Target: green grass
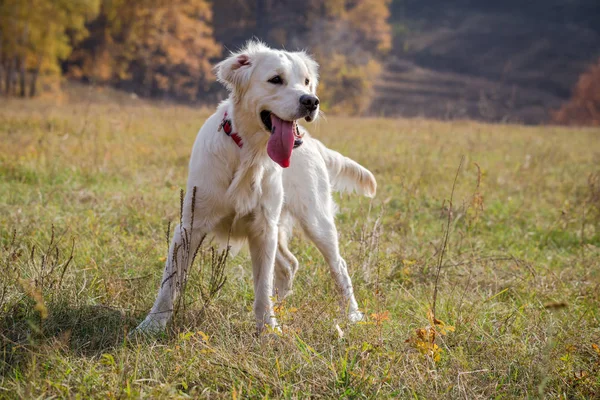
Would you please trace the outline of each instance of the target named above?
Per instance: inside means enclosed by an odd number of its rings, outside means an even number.
[[[2,249],[0,280],[0,398],[68,397],[91,398],[131,397],[290,398],[592,398],[600,395],[600,340],[600,130],[415,120],[331,118],[309,127],[317,138],[372,170],[379,184],[375,201],[351,195],[338,196],[340,245],[352,273],[359,303],[370,317],[369,323],[349,326],[340,318],[334,286],[321,255],[299,234],[290,246],[302,264],[293,293],[279,313],[287,332],[278,339],[254,336],[250,261],[245,251],[228,262],[226,284],[213,301],[205,305],[198,294],[210,264],[205,259],[194,267],[186,295],[186,308],[169,334],[156,339],[127,338],[127,334],[145,315],[154,300],[166,254],[165,232],[168,222],[178,220],[179,188],[185,185],[189,156],[195,135],[210,111],[130,100],[79,96],[76,101],[3,101],[0,111],[0,245]],[[416,330],[427,327],[439,257],[450,212],[449,238],[440,273],[436,317],[456,329],[436,337],[439,361],[418,350]],[[449,203],[454,177],[463,155],[464,161],[458,175],[451,209]],[[73,259],[63,271],[74,241]],[[345,334],[340,339],[336,323]]]

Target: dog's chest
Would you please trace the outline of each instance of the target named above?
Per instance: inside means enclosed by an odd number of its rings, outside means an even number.
[[[268,220],[275,224],[277,223],[283,200],[283,190],[281,180],[281,172],[266,169],[260,173],[253,175],[244,174],[245,179],[239,179],[235,186],[230,186],[227,192],[230,202],[229,212],[220,219],[213,229],[216,239],[223,245],[230,245],[236,248],[236,243],[247,237],[249,230],[258,222]]]
[[[259,207],[266,205],[270,208],[278,206],[277,201],[281,201],[276,196],[277,192],[282,192],[281,171],[268,165],[260,164],[252,164],[247,166],[242,163],[238,169],[234,173],[233,178],[227,192],[227,197],[232,207],[237,219],[252,213]]]

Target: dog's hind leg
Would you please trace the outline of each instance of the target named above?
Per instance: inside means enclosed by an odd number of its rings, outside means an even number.
[[[357,302],[354,295],[353,288],[345,260],[340,256],[338,241],[338,233],[334,222],[335,206],[331,193],[332,188],[326,160],[322,156],[319,146],[325,146],[307,136],[304,145],[297,149],[291,166],[284,173],[285,207],[300,225],[310,240],[314,243],[325,258],[341,298],[342,309],[346,311],[350,321],[355,322],[363,320],[363,314],[359,311]]]
[[[294,255],[288,250],[288,241],[291,236],[293,227],[293,220],[291,215],[285,210],[283,210],[280,217],[278,232],[278,244],[275,265],[275,278],[274,283],[273,296],[281,300],[288,296],[291,292],[294,277],[299,265],[298,261]]]
[[[315,244],[324,257],[330,268],[330,271],[341,297],[341,303],[342,309],[346,311],[350,322],[357,322],[363,319],[363,315],[359,310],[357,302],[354,295],[352,283],[347,268],[346,262],[341,256],[339,252],[338,239],[338,234],[334,221],[334,217],[332,207],[321,207],[310,210],[313,214],[305,216],[301,221],[303,229],[307,235]],[[321,212],[316,213],[317,209]]]

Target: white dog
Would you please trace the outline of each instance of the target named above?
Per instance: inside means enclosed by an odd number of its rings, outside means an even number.
[[[359,310],[345,262],[339,253],[337,232],[334,222],[334,205],[331,194],[332,189],[356,191],[371,197],[376,193],[376,181],[371,173],[353,161],[329,149],[311,137],[297,124],[297,120],[314,121],[319,112],[319,99],[315,96],[318,80],[318,64],[304,52],[290,52],[273,50],[260,43],[250,41],[245,48],[218,64],[215,69],[218,79],[230,90],[230,96],[205,123],[198,133],[192,152],[181,226],[175,229],[158,295],[150,313],[137,329],[147,331],[163,330],[172,314],[175,301],[185,283],[191,256],[205,235],[212,232],[217,239],[237,245],[247,239],[252,260],[255,298],[254,309],[258,331],[266,326],[277,327],[271,298],[274,294],[283,297],[289,293],[299,263],[286,246],[296,221],[324,256],[341,294],[343,308],[352,322],[364,318]],[[196,202],[192,205],[193,191]]]

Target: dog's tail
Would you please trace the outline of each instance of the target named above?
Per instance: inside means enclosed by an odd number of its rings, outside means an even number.
[[[337,191],[356,192],[371,198],[375,196],[377,185],[375,178],[371,172],[356,162],[349,158],[344,156],[337,152],[327,148],[320,141],[316,140],[319,150],[325,162],[327,167],[332,188]]]

